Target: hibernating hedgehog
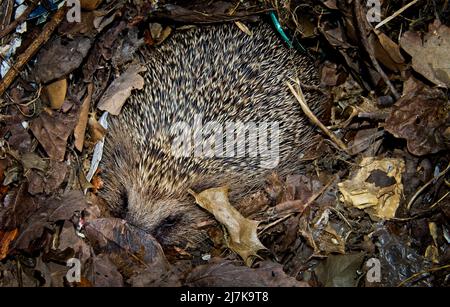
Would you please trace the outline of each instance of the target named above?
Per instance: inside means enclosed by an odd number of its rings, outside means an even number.
[[[104,188],[101,194],[110,205],[113,213],[150,232],[165,246],[172,245],[183,246],[187,243],[196,244],[202,237],[202,232],[196,226],[210,215],[194,203],[193,197],[186,192],[189,188],[197,192],[207,188],[228,185],[230,189],[230,200],[233,204],[262,184],[268,174],[275,171],[281,174],[292,173],[301,167],[301,158],[315,143],[314,130],[285,83],[297,78],[305,85],[317,85],[317,74],[312,62],[306,57],[285,46],[269,25],[261,23],[252,28],[253,36],[246,34],[233,24],[202,27],[176,32],[160,46],[149,48],[140,59],[146,66],[144,89],[133,94],[118,117],[111,116],[102,165],[104,173]],[[305,97],[313,111],[320,116],[327,99],[317,91],[305,92]],[[210,131],[200,130],[200,125]],[[267,146],[259,142],[266,140]]]

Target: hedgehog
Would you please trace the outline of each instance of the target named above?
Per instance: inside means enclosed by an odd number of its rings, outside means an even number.
[[[304,85],[318,86],[317,72],[310,58],[284,45],[270,25],[261,22],[252,27],[252,35],[245,34],[234,24],[211,25],[177,31],[159,46],[140,51],[138,58],[146,67],[144,89],[132,93],[119,116],[110,117],[102,164],[104,187],[101,193],[114,215],[152,234],[164,246],[194,246],[206,238],[200,224],[214,218],[197,205],[188,190],[199,192],[210,187],[228,186],[230,201],[233,205],[263,186],[268,175],[274,172],[281,175],[292,173],[302,168],[302,158],[317,142],[317,134],[286,85],[287,81],[298,80]],[[311,109],[320,116],[325,109],[326,97],[319,91],[305,91],[304,95]],[[265,152],[258,146],[263,138],[268,145]],[[185,142],[180,147],[175,146],[176,140]],[[207,126],[211,127],[209,135],[205,132]]]

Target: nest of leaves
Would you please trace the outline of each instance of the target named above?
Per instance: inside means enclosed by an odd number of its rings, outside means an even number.
[[[83,0],[80,23],[67,21],[68,6],[51,11],[48,2],[28,2],[22,17],[12,14],[19,8],[10,0],[0,4],[0,27],[2,75],[0,82],[1,138],[0,179],[0,286],[385,286],[402,285],[441,286],[449,284],[450,263],[449,190],[449,140],[450,34],[448,1],[381,1],[379,20],[368,23],[373,7],[360,0],[258,1],[159,1],[155,4],[139,0],[132,4],[119,0]],[[130,63],[139,48],[154,48],[182,26],[232,22],[244,32],[251,32],[251,22],[274,11],[287,34],[303,47],[316,61],[321,80],[320,90],[330,97],[328,120],[323,122],[323,141],[304,157],[306,168],[283,179],[275,173],[267,179],[266,187],[239,204],[229,204],[225,188],[195,194],[196,201],[214,215],[214,206],[226,204],[241,229],[251,229],[252,234],[243,245],[237,245],[236,230],[215,214],[218,224],[206,225],[210,243],[206,250],[191,250],[184,246],[175,246],[163,250],[152,236],[110,215],[104,201],[97,195],[102,186],[102,170],[93,168],[94,149],[108,134],[99,121],[102,111],[118,112],[132,90],[140,90],[144,84],[138,70],[130,73]],[[81,280],[71,280],[74,258],[81,264]],[[40,16],[40,23],[30,16],[38,6],[49,11],[48,17]],[[219,205],[208,197],[212,192],[221,194]],[[20,46],[11,51],[17,38]],[[28,29],[18,31],[25,21]]]

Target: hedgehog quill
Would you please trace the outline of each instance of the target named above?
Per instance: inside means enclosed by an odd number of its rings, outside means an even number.
[[[176,32],[161,45],[142,52],[139,60],[148,68],[143,75],[145,82],[143,90],[134,92],[125,105],[120,115],[111,117],[102,166],[105,171],[103,195],[114,214],[152,233],[163,246],[190,244],[194,246],[202,241],[205,235],[196,226],[199,221],[212,218],[208,213],[197,205],[188,190],[200,191],[212,187],[229,186],[231,203],[235,203],[262,185],[267,175],[275,171],[282,175],[294,172],[302,166],[301,158],[315,143],[315,133],[294,97],[286,86],[286,80],[298,79],[305,85],[318,86],[317,73],[310,59],[284,46],[270,26],[261,23],[252,28],[253,35],[249,36],[231,24],[202,27]],[[305,96],[315,114],[320,115],[324,110],[327,98],[318,91],[306,91]]]

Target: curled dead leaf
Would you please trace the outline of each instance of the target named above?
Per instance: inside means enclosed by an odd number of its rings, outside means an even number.
[[[230,249],[240,255],[248,266],[252,264],[254,257],[258,257],[257,253],[259,250],[266,249],[257,236],[257,227],[259,222],[244,218],[230,203],[228,197],[228,187],[220,187],[208,189],[198,194],[190,190],[189,193],[193,195],[198,205],[205,209],[214,215],[217,221],[218,221],[226,227],[229,235],[228,244]]]
[[[129,67],[124,73],[112,82],[102,97],[97,107],[101,110],[106,111],[113,115],[117,115],[120,113],[121,109],[127,98],[131,95],[131,91],[134,89],[142,89],[144,85],[144,81],[143,77],[138,74],[147,70],[144,66],[138,64],[134,64]]]

